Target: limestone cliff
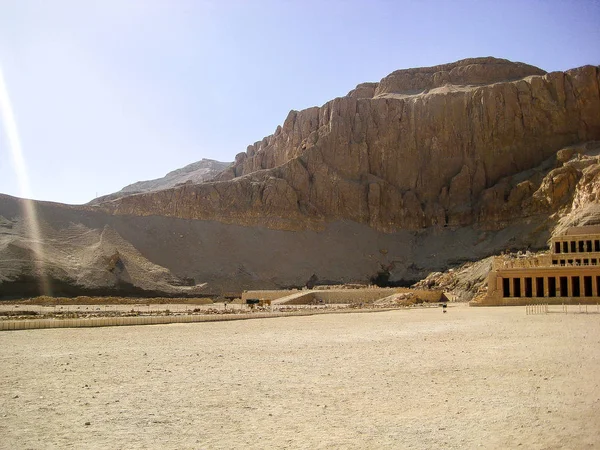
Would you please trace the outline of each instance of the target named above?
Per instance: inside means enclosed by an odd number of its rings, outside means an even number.
[[[237,155],[235,163],[218,176],[214,182],[125,198],[99,206],[102,210],[115,214],[154,215],[202,219],[291,230],[307,228],[318,229],[328,221],[349,220],[366,224],[380,231],[415,230],[433,226],[463,226],[477,223],[491,228],[498,225],[498,196],[507,194],[506,178],[535,168],[566,146],[600,139],[600,69],[594,66],[587,66],[564,72],[546,73],[535,67],[492,58],[474,58],[436,67],[396,71],[378,82],[360,85],[346,97],[334,99],[322,106],[291,112],[274,134],[249,146],[246,152]],[[524,198],[530,194],[528,185],[522,185],[511,194]],[[537,212],[548,212],[546,205],[539,205]],[[502,218],[504,222],[512,220],[510,215]]]

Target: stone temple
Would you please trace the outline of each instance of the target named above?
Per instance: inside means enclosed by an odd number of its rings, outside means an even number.
[[[488,292],[479,305],[520,305],[532,303],[564,304],[597,304],[600,300],[600,226],[570,227],[565,233],[551,239],[549,253],[533,257],[527,255],[514,257],[501,256],[494,258],[491,271],[488,276]]]

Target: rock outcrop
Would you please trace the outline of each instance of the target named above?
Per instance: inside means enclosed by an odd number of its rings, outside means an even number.
[[[383,96],[387,94],[416,94],[447,85],[488,85],[499,82],[518,80],[533,75],[544,75],[546,72],[536,67],[521,63],[517,63],[502,59],[487,57],[489,58],[471,58],[448,64],[422,68],[415,68],[395,71],[381,80],[376,87],[373,96]]]
[[[295,230],[307,228],[318,229],[325,223],[337,220],[350,220],[366,224],[380,231],[416,230],[432,226],[463,226],[486,222],[492,228],[499,217],[490,213],[499,194],[506,189],[506,178],[535,168],[566,146],[600,139],[600,72],[598,67],[587,66],[565,72],[545,73],[535,67],[492,58],[475,58],[435,67],[394,72],[380,82],[360,85],[346,97],[334,99],[322,106],[292,112],[274,134],[249,146],[246,152],[237,155],[234,164],[216,177],[218,181],[123,199],[99,207],[113,214],[155,214]],[[513,200],[531,194],[526,183],[513,191]],[[555,181],[562,183],[566,173]]]
[[[393,284],[409,284],[428,274],[509,249],[543,249],[551,233],[569,225],[600,223],[600,144],[600,67],[586,66],[563,72],[546,73],[535,67],[493,58],[474,58],[434,67],[396,71],[377,83],[360,84],[346,96],[317,107],[291,112],[275,133],[251,145],[211,181],[189,183],[106,199],[76,208],[36,201],[48,254],[53,279],[81,289],[127,287],[155,293],[178,291],[181,284],[208,283],[206,292],[220,294],[244,289],[298,287],[308,284],[383,281]],[[16,289],[37,274],[32,262],[46,256],[37,254],[24,228],[18,199],[0,195],[0,290]]]

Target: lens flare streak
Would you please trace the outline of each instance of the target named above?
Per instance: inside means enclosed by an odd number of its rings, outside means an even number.
[[[20,192],[23,216],[26,230],[33,252],[33,256],[36,273],[39,283],[40,293],[44,295],[51,295],[50,287],[44,264],[44,258],[42,244],[42,238],[35,204],[31,199],[31,194],[25,161],[23,154],[17,126],[12,106],[3,74],[2,68],[0,66],[0,120],[5,133],[6,140],[11,153],[14,169],[18,180]]]

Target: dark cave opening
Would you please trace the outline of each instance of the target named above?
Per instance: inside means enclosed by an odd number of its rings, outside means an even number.
[[[419,279],[406,279],[390,280],[391,274],[389,270],[383,269],[377,272],[377,274],[370,278],[370,283],[379,287],[410,287],[415,283],[419,281]]]

